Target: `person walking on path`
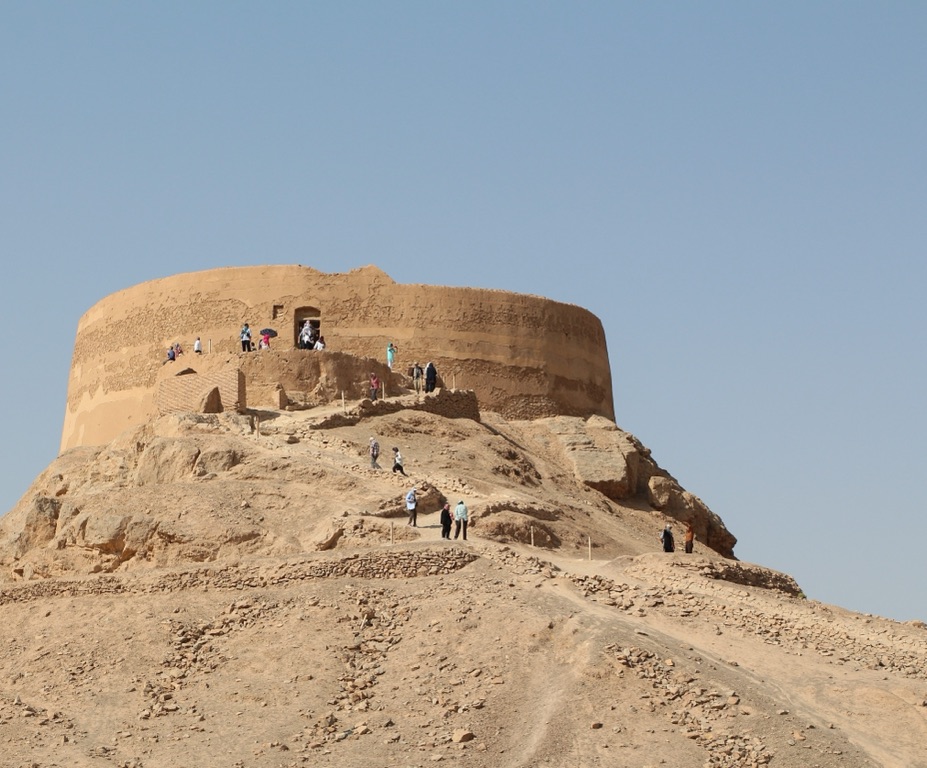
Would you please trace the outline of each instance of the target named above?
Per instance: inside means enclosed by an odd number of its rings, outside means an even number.
[[[371,372],[370,377],[369,388],[370,398],[372,401],[376,401],[378,394],[380,386],[380,382],[378,378],[374,372]]]
[[[462,531],[464,541],[468,540],[467,539],[468,511],[463,500],[460,500],[454,511],[455,527],[454,539],[456,540]]]
[[[371,467],[373,469],[380,469],[377,461],[379,456],[380,448],[378,441],[374,437],[370,437],[368,452],[370,457]]]
[[[389,341],[386,352],[387,360],[387,364],[390,370],[392,370],[394,364],[396,351],[397,353],[399,348]]]
[[[416,488],[412,487],[405,497],[406,505],[409,517],[408,526],[417,527],[417,507]]]
[[[244,323],[240,333],[240,338],[243,352],[247,352],[252,350],[251,343],[251,331],[248,323]]]
[[[684,536],[684,541],[685,553],[690,554],[693,552],[694,540],[694,532],[692,522],[688,521],[686,524],[686,528]]]
[[[674,539],[670,524],[667,523],[660,537],[664,552],[670,553],[675,551]]]
[[[404,476],[406,476],[403,466],[403,460],[400,452],[398,447],[393,447],[393,460],[392,473],[400,472]]]
[[[440,517],[440,521],[442,528],[441,538],[449,540],[452,521],[452,514],[450,508],[449,503],[445,503],[441,510]]]
[[[433,362],[429,361],[426,366],[425,371],[425,392],[428,393],[433,392],[436,386],[436,381],[437,375],[436,368]]]

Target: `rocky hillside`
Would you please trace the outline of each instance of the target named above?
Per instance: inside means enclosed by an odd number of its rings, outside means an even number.
[[[927,654],[924,625],[863,616],[805,599],[791,577],[732,559],[735,540],[719,518],[662,469],[638,440],[604,419],[553,418],[513,423],[485,411],[476,418],[451,418],[409,396],[382,403],[292,411],[162,417],[101,448],[71,450],[55,461],[0,523],[1,600],[5,619],[0,657],[0,733],[6,736],[6,765],[55,766],[425,766],[440,762],[473,766],[927,766]],[[441,539],[437,510],[463,499],[472,512],[468,541]],[[698,533],[694,555],[660,553],[657,535],[668,521],[680,536],[685,519]],[[404,496],[413,484],[419,491],[418,527],[407,526]],[[390,471],[391,447],[400,447],[409,478]],[[381,445],[380,469],[371,467],[366,448],[372,435]]]

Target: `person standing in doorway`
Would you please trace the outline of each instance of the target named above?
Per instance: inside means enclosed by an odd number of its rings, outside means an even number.
[[[462,531],[463,541],[467,541],[468,510],[463,500],[460,500],[454,511],[455,527],[454,539],[456,540]]]
[[[417,527],[417,507],[416,488],[412,487],[405,497],[406,505],[409,517],[408,524],[413,527]]]

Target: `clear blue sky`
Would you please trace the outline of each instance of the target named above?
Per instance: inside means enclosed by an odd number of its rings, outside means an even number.
[[[649,445],[658,461],[718,513],[739,538],[738,557],[792,573],[812,598],[900,619],[927,618],[924,545],[925,369],[927,5],[922,3],[340,2],[9,2],[0,3],[0,213],[7,353],[0,394],[6,411],[0,509],[8,510],[57,453],[73,338],[82,312],[111,292],[160,276],[221,266],[298,262],[333,272],[375,263],[398,281],[507,289],[579,304],[603,319],[611,357],[618,423]]]

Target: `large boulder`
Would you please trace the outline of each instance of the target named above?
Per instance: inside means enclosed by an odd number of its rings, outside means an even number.
[[[691,522],[698,540],[725,557],[732,557],[736,539],[725,527],[723,521],[698,498],[681,487],[675,479],[654,461],[649,450],[635,437],[604,417],[596,416],[588,418],[558,416],[539,420],[538,424],[545,426],[558,440],[566,463],[578,480],[616,502],[637,499],[643,500],[654,509],[681,522]]]

